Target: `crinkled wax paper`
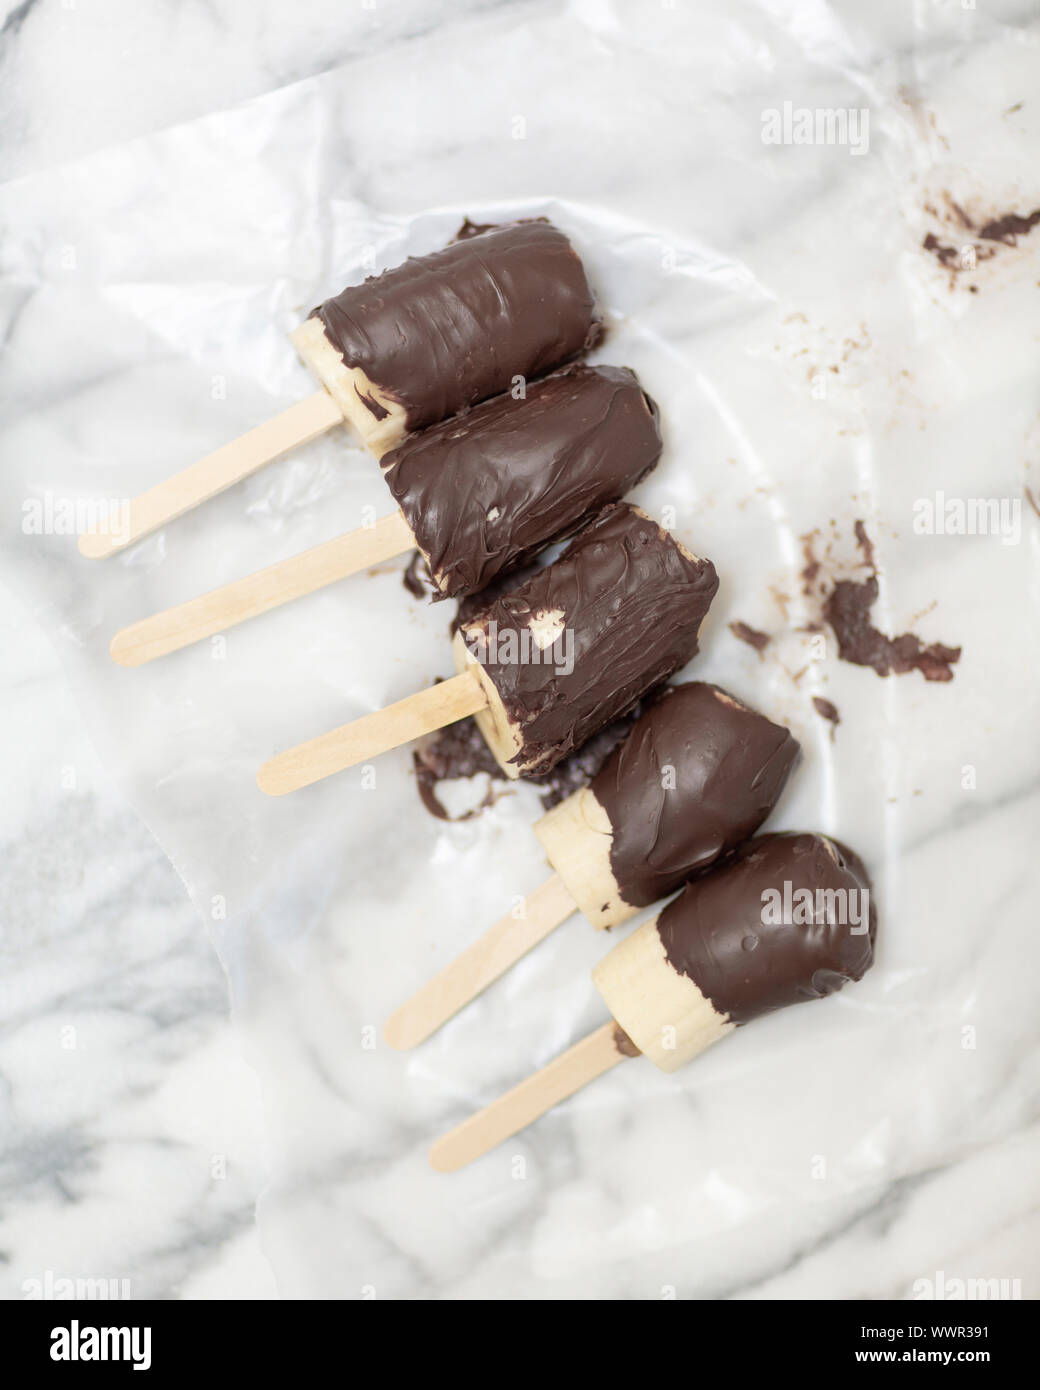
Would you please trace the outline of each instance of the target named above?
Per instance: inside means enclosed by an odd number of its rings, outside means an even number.
[[[908,72],[856,44],[828,7],[742,6],[668,21],[621,32],[608,5],[475,24],[463,54],[440,41],[361,64],[3,188],[3,577],[30,603],[60,651],[99,747],[182,876],[226,968],[234,1014],[266,1095],[272,1178],[258,1212],[263,1243],[285,1295],[411,1297],[718,1296],[767,1277],[778,1261],[874,1204],[888,1186],[1014,1124],[1020,1102],[1002,1084],[1022,1048],[1027,983],[1006,965],[1025,940],[1022,868],[1036,841],[1015,809],[1026,773],[1014,729],[1036,750],[1027,612],[1032,544],[913,536],[913,501],[934,492],[1018,496],[1036,406],[1034,334],[1016,308],[1034,251],[1010,247],[980,268],[976,295],[920,246],[951,198],[1023,197],[1025,133],[1000,168],[986,168],[962,111],[1000,60],[1010,106],[1027,61],[997,26],[974,46],[936,41]],[[374,460],[337,429],[108,562],[82,560],[69,534],[27,534],[32,509],[134,494],[315,389],[285,335],[317,301],[367,272],[444,244],[465,215],[481,221],[547,214],[575,239],[611,321],[599,359],[633,366],[661,406],[666,455],[635,498],[717,566],[722,584],[691,673],[724,685],[797,732],[805,759],[771,825],[832,831],[857,847],[875,873],[882,925],[876,970],[836,999],[759,1021],[674,1076],[631,1061],[462,1174],[437,1177],[425,1164],[429,1141],[605,1019],[588,971],[610,943],[576,917],[422,1049],[397,1055],[380,1038],[385,1015],[547,873],[530,828],[541,807],[532,787],[511,788],[476,818],[452,825],[432,819],[417,797],[408,748],[379,759],[371,787],[358,769],[279,801],[258,793],[255,770],[271,754],[449,674],[448,605],[425,606],[405,593],[396,561],[137,671],[116,668],[106,650],[116,628],[352,528],[391,505]],[[832,571],[864,577],[852,525],[862,517],[878,552],[878,626],[964,647],[952,684],[875,675],[812,643],[819,609],[800,581],[807,532]],[[811,103],[871,108],[870,152],[764,147],[758,112],[804,95]],[[761,656],[729,631],[738,620],[773,636]],[[509,130],[512,110],[524,110],[538,159]],[[983,1020],[986,1044],[968,1056],[961,1030]],[[838,706],[837,730],[812,708],[814,694]],[[482,69],[506,83],[467,84]]]

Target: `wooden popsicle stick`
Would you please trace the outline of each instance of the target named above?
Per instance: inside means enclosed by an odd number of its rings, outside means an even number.
[[[113,638],[109,649],[114,660],[124,666],[138,666],[210,636],[413,548],[415,539],[400,511],[380,519],[374,526],[347,533],[227,585],[123,628]]]
[[[88,558],[103,558],[115,553],[243,479],[296,446],[308,442],[344,420],[339,408],[327,392],[322,389],[138,496],[129,503],[128,525],[118,527],[118,533],[94,531],[79,536],[79,551]]]
[[[436,1141],[430,1149],[429,1160],[434,1169],[441,1172],[455,1171],[473,1161],[530,1124],[547,1111],[626,1058],[630,1053],[622,1053],[617,1046],[618,1025],[611,1020],[556,1058],[549,1064]]]
[[[277,755],[260,768],[257,778],[260,789],[270,796],[278,796],[302,788],[477,712],[487,706],[487,697],[474,675],[467,671]]]
[[[558,875],[554,875],[525,899],[523,917],[507,914],[400,1007],[384,1025],[384,1038],[393,1048],[406,1049],[421,1043],[504,973],[573,913],[578,906]]]

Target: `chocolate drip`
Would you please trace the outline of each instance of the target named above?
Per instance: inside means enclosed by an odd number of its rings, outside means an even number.
[[[402,265],[347,289],[312,311],[349,368],[360,368],[380,391],[404,407],[408,430],[422,429],[510,388],[515,377],[535,378],[596,344],[602,332],[581,261],[565,236],[545,220],[502,225],[461,239],[430,255],[409,259]]]
[[[610,853],[611,868],[623,900],[636,908],[671,894],[688,879],[702,873],[756,832],[775,806],[801,750],[791,732],[741,704],[713,684],[691,683],[667,688],[608,759],[589,787],[607,812],[613,831]]]
[[[639,1048],[617,1023],[615,1023],[612,1038],[616,1049],[623,1057],[633,1057],[642,1055]]]
[[[668,533],[631,505],[621,503],[607,509],[573,540],[560,558],[490,604],[461,629],[468,641],[511,633],[517,646],[531,623],[555,614],[572,643],[573,668],[568,674],[557,664],[495,660],[489,645],[484,664],[511,721],[518,726],[524,743],[518,758],[529,772],[544,772],[688,662],[698,650],[697,632],[719,584],[712,562],[689,556]]]
[[[657,409],[629,369],[576,365],[531,384],[522,400],[508,392],[483,403],[459,419],[450,419],[409,437],[382,458],[386,480],[437,581],[441,597],[456,597],[484,589],[500,572],[524,563],[549,542],[571,536],[607,505],[620,499],[656,465],[661,451]]]
[[[427,600],[438,597],[439,592],[431,577],[427,563],[421,551],[416,549],[412,554],[408,564],[402,574],[402,585],[414,599]]]
[[[842,896],[859,917],[871,882],[859,857],[839,843],[815,834],[784,834],[764,835],[745,844],[731,863],[689,886],[659,915],[658,930],[665,954],[675,970],[689,977],[718,1011],[737,1024],[790,1004],[825,997],[851,980],[859,980],[872,963],[878,918],[871,898],[867,922],[839,921]],[[840,891],[830,910],[813,910],[810,920],[802,924],[797,906],[799,890],[810,890],[815,905],[817,892]],[[783,893],[787,884],[796,909],[785,922],[772,922],[765,895],[768,889]]]

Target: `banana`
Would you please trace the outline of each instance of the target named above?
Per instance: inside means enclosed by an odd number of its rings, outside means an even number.
[[[593,982],[616,1021],[641,1052],[663,1071],[673,1072],[734,1029],[735,1025],[718,1012],[689,977],[676,971],[666,957],[654,917],[613,948],[593,971]]]
[[[544,815],[533,827],[535,834],[545,850],[548,862],[562,880],[579,908],[596,928],[606,929],[625,921],[637,910],[622,900],[619,886],[612,871],[610,858],[613,830],[608,814],[594,793],[588,787],[574,793]]]

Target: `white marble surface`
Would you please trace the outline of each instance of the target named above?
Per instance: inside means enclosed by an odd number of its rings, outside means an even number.
[[[1037,1289],[1035,949],[1037,519],[1025,508],[1020,541],[913,535],[914,500],[934,494],[1020,498],[1037,450],[1039,233],[954,276],[920,248],[926,232],[960,244],[946,194],[976,219],[1040,207],[1040,20],[1028,4],[877,6],[826,3],[486,5],[136,4],[10,5],[0,47],[3,128],[0,481],[5,797],[0,819],[4,901],[0,1050],[0,1292],[15,1299],[42,1276],[129,1278],[137,1296],[476,1297],[906,1297],[921,1277],[1005,1277]],[[87,566],[64,536],[23,534],[27,501],[134,493],[308,389],[283,330],[374,247],[382,258],[437,244],[459,213],[504,213],[547,207],[578,240],[615,322],[606,358],[631,362],[663,405],[669,452],[640,497],[716,561],[724,582],[695,668],[793,725],[807,758],[774,823],[830,830],[857,844],[877,876],[883,931],[874,973],[837,1000],[760,1022],[675,1077],[629,1064],[463,1175],[437,1179],[424,1166],[426,1141],[603,1017],[586,972],[604,946],[576,920],[424,1050],[405,1058],[366,1042],[389,1008],[540,876],[530,791],[504,799],[477,821],[445,828],[421,811],[404,754],[386,758],[371,792],[347,775],[288,803],[258,802],[251,777],[267,753],[446,673],[443,620],[405,597],[393,566],[234,632],[224,653],[204,648],[131,673],[107,662],[107,638],[119,624],[347,528],[383,488],[366,458],[336,437],[317,442],[110,564]],[[878,676],[828,657],[807,666],[798,536],[834,523],[833,566],[855,567],[853,519],[866,517],[882,566],[881,623],[964,647],[951,685]],[[763,144],[761,112],[784,105],[869,108],[870,150]],[[735,617],[777,634],[762,661],[728,633]],[[843,719],[833,742],[808,700],[833,698]]]

